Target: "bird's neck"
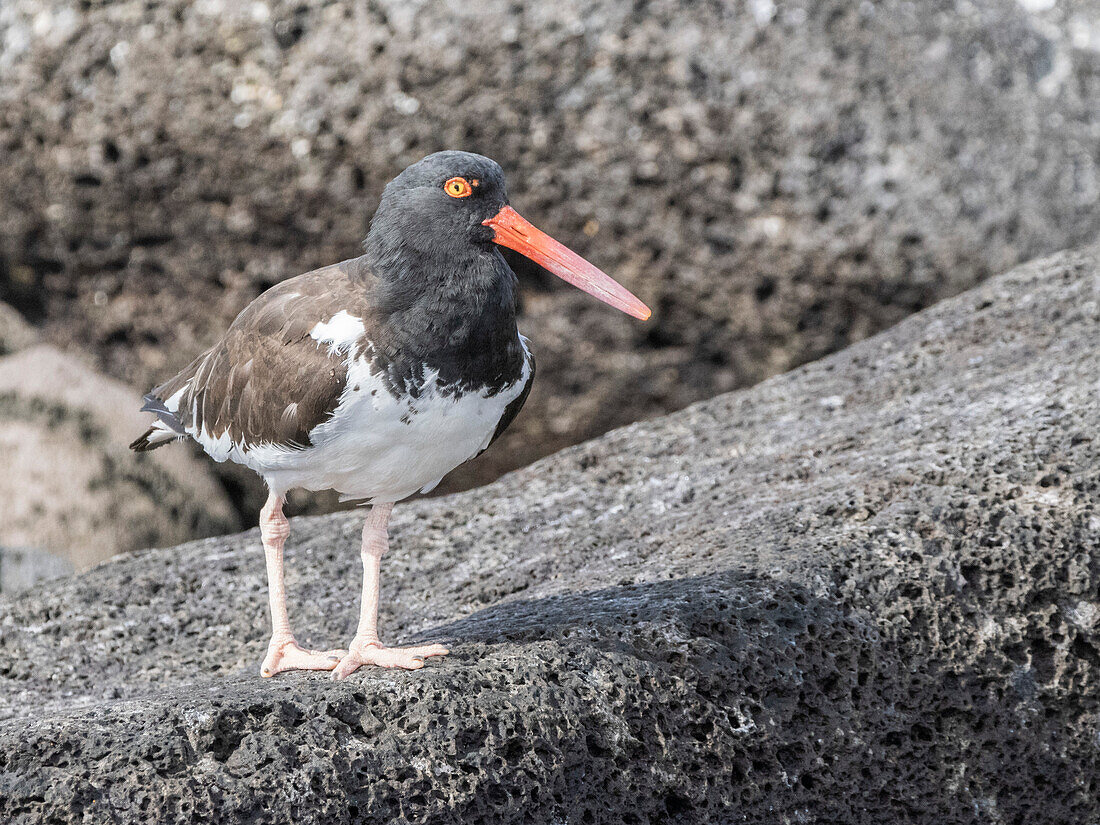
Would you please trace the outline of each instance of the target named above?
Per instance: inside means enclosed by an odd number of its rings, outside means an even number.
[[[398,245],[388,248],[372,245],[368,241],[365,258],[373,275],[372,302],[391,342],[405,355],[438,370],[442,379],[468,382],[474,374],[493,381],[522,369],[523,357],[516,324],[516,277],[496,248],[435,257],[420,251],[413,252]]]

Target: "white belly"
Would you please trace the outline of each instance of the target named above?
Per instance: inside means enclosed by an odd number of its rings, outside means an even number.
[[[457,397],[441,393],[434,371],[428,371],[418,397],[394,397],[376,375],[371,374],[368,360],[356,356],[348,364],[347,384],[333,416],[310,432],[311,447],[297,451],[271,445],[258,445],[228,456],[260,473],[273,491],[282,492],[297,487],[313,490],[335,489],[346,498],[390,503],[435,486],[449,472],[487,447],[508,404],[519,396],[530,377],[531,365],[525,349],[525,364],[519,380],[491,396],[486,389],[469,391]]]

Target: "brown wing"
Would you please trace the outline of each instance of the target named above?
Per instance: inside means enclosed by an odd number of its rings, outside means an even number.
[[[333,414],[345,385],[346,370],[342,353],[330,354],[328,345],[319,343],[309,335],[313,328],[343,310],[369,324],[369,305],[363,283],[349,277],[349,271],[360,277],[360,261],[354,260],[311,272],[283,282],[259,296],[233,322],[222,341],[149,395],[146,408],[156,413],[173,431],[194,434],[204,431],[217,438],[227,431],[234,443],[250,446],[263,443],[299,448],[310,447],[309,433]]]

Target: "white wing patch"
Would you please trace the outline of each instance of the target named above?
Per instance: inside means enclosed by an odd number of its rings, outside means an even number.
[[[326,321],[317,323],[310,332],[310,337],[319,343],[328,345],[329,354],[333,355],[340,352],[349,353],[366,330],[362,320],[349,314],[346,310],[341,310]]]
[[[165,408],[174,414],[179,413],[179,403],[184,393],[190,387],[190,382],[188,382],[170,397],[164,401]]]

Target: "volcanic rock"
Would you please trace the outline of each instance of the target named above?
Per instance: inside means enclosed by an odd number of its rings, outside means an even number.
[[[453,475],[450,488],[487,480],[562,446],[765,378],[859,340],[1023,260],[1094,240],[1099,230],[1100,17],[1093,3],[929,0],[800,0],[712,3],[616,0],[334,3],[329,0],[157,0],[99,3],[65,0],[4,0],[0,22],[0,295],[44,327],[53,343],[93,353],[99,367],[144,392],[212,344],[246,303],[277,280],[356,255],[383,184],[406,165],[439,148],[485,152],[504,164],[516,209],[620,279],[656,309],[652,323],[640,325],[524,266],[524,331],[534,342],[540,373],[527,409],[493,451]],[[244,513],[258,510],[259,482],[249,476]]]
[[[0,450],[4,463],[0,479],[0,545],[50,551],[82,569],[122,551],[172,544],[196,535],[211,535],[240,526],[229,502],[207,466],[183,450],[162,450],[142,456],[128,451],[126,437],[141,430],[147,416],[139,412],[141,399],[129,388],[90,369],[77,358],[41,344],[0,359]]]
[[[1030,263],[858,345],[794,372],[560,452],[480,490],[397,507],[391,551],[383,563],[383,632],[388,641],[445,640],[453,652],[416,672],[368,670],[338,684],[317,673],[258,677],[267,634],[264,564],[256,531],[132,555],[0,604],[0,818],[11,823],[173,823],[574,822],[1087,823],[1100,819],[1100,394],[1100,248]],[[331,645],[351,638],[357,605],[359,516],[295,518],[288,556],[291,614],[306,645]]]

